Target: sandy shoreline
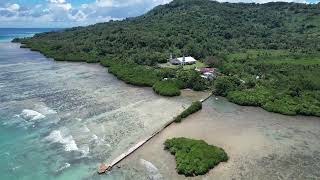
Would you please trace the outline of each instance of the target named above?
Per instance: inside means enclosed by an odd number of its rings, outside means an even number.
[[[259,108],[249,107],[243,107],[232,104],[220,99],[211,98],[204,103],[203,110],[189,117],[180,124],[173,124],[151,140],[127,159],[120,164],[124,167],[138,167],[137,163],[142,159],[151,162],[158,170],[162,178],[154,178],[150,175],[150,179],[186,179],[186,177],[177,174],[175,170],[175,162],[174,157],[167,152],[163,150],[163,143],[166,139],[174,137],[186,137],[206,140],[209,144],[213,144],[224,148],[230,157],[230,160],[226,163],[221,164],[206,175],[188,179],[319,179],[320,157],[319,151],[320,145],[317,140],[320,135],[320,118],[298,116],[294,117],[271,113],[265,111]]]

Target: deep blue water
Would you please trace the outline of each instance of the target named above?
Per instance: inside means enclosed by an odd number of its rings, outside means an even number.
[[[6,42],[10,41],[15,38],[28,37],[32,37],[34,34],[44,32],[57,31],[61,29],[55,28],[0,28],[0,42]]]

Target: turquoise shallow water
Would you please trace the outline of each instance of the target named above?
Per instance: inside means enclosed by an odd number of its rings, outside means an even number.
[[[15,179],[77,179],[85,177],[89,177],[92,172],[89,168],[94,168],[93,161],[89,161],[87,155],[87,147],[77,145],[71,134],[67,134],[69,130],[65,123],[58,123],[66,113],[64,112],[58,113],[59,109],[63,107],[63,96],[73,95],[71,90],[63,87],[57,81],[49,78],[54,78],[52,69],[61,69],[60,65],[54,66],[53,61],[47,61],[39,54],[31,52],[27,50],[20,50],[18,45],[10,43],[0,43],[0,159],[0,179],[8,180]],[[65,103],[70,107],[65,109],[69,114],[74,102],[69,101]],[[49,81],[44,81],[46,76]]]
[[[60,179],[64,180],[83,179],[150,179],[149,170],[150,163],[139,163],[134,167],[127,166],[120,168],[116,168],[109,174],[98,176],[96,172],[99,162],[108,162],[116,157],[142,139],[151,134],[177,114],[188,104],[193,100],[181,97],[173,98],[165,98],[157,95],[149,88],[142,88],[130,86],[125,84],[106,72],[106,69],[97,64],[58,62],[46,58],[39,53],[24,49],[20,49],[18,44],[7,42],[0,42],[0,173],[0,180],[27,180]],[[153,167],[152,173],[156,172]]]

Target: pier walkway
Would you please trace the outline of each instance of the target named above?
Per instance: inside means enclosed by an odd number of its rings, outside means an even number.
[[[172,120],[167,123],[158,130],[151,135],[146,138],[143,140],[139,142],[130,148],[128,150],[117,157],[111,162],[107,164],[101,163],[98,168],[98,173],[101,174],[105,173],[106,172],[111,170],[115,165],[119,163],[124,159],[135,151],[146,143],[151,139],[162,131],[167,127],[173,123],[174,121],[174,117]],[[201,99],[200,101],[201,103],[205,101],[211,97],[212,95],[211,93],[209,96],[204,99]]]

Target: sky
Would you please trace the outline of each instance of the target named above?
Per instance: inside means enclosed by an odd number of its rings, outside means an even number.
[[[148,11],[154,7],[161,4],[169,3],[172,0],[0,0],[0,27],[35,28],[39,28],[43,27],[47,28],[51,27],[55,28],[66,27],[83,26],[113,20],[120,20],[128,17],[132,17],[140,15]],[[247,2],[264,3],[278,0],[219,0],[217,1],[240,2]],[[320,0],[282,0],[280,1],[306,3],[318,3]]]

